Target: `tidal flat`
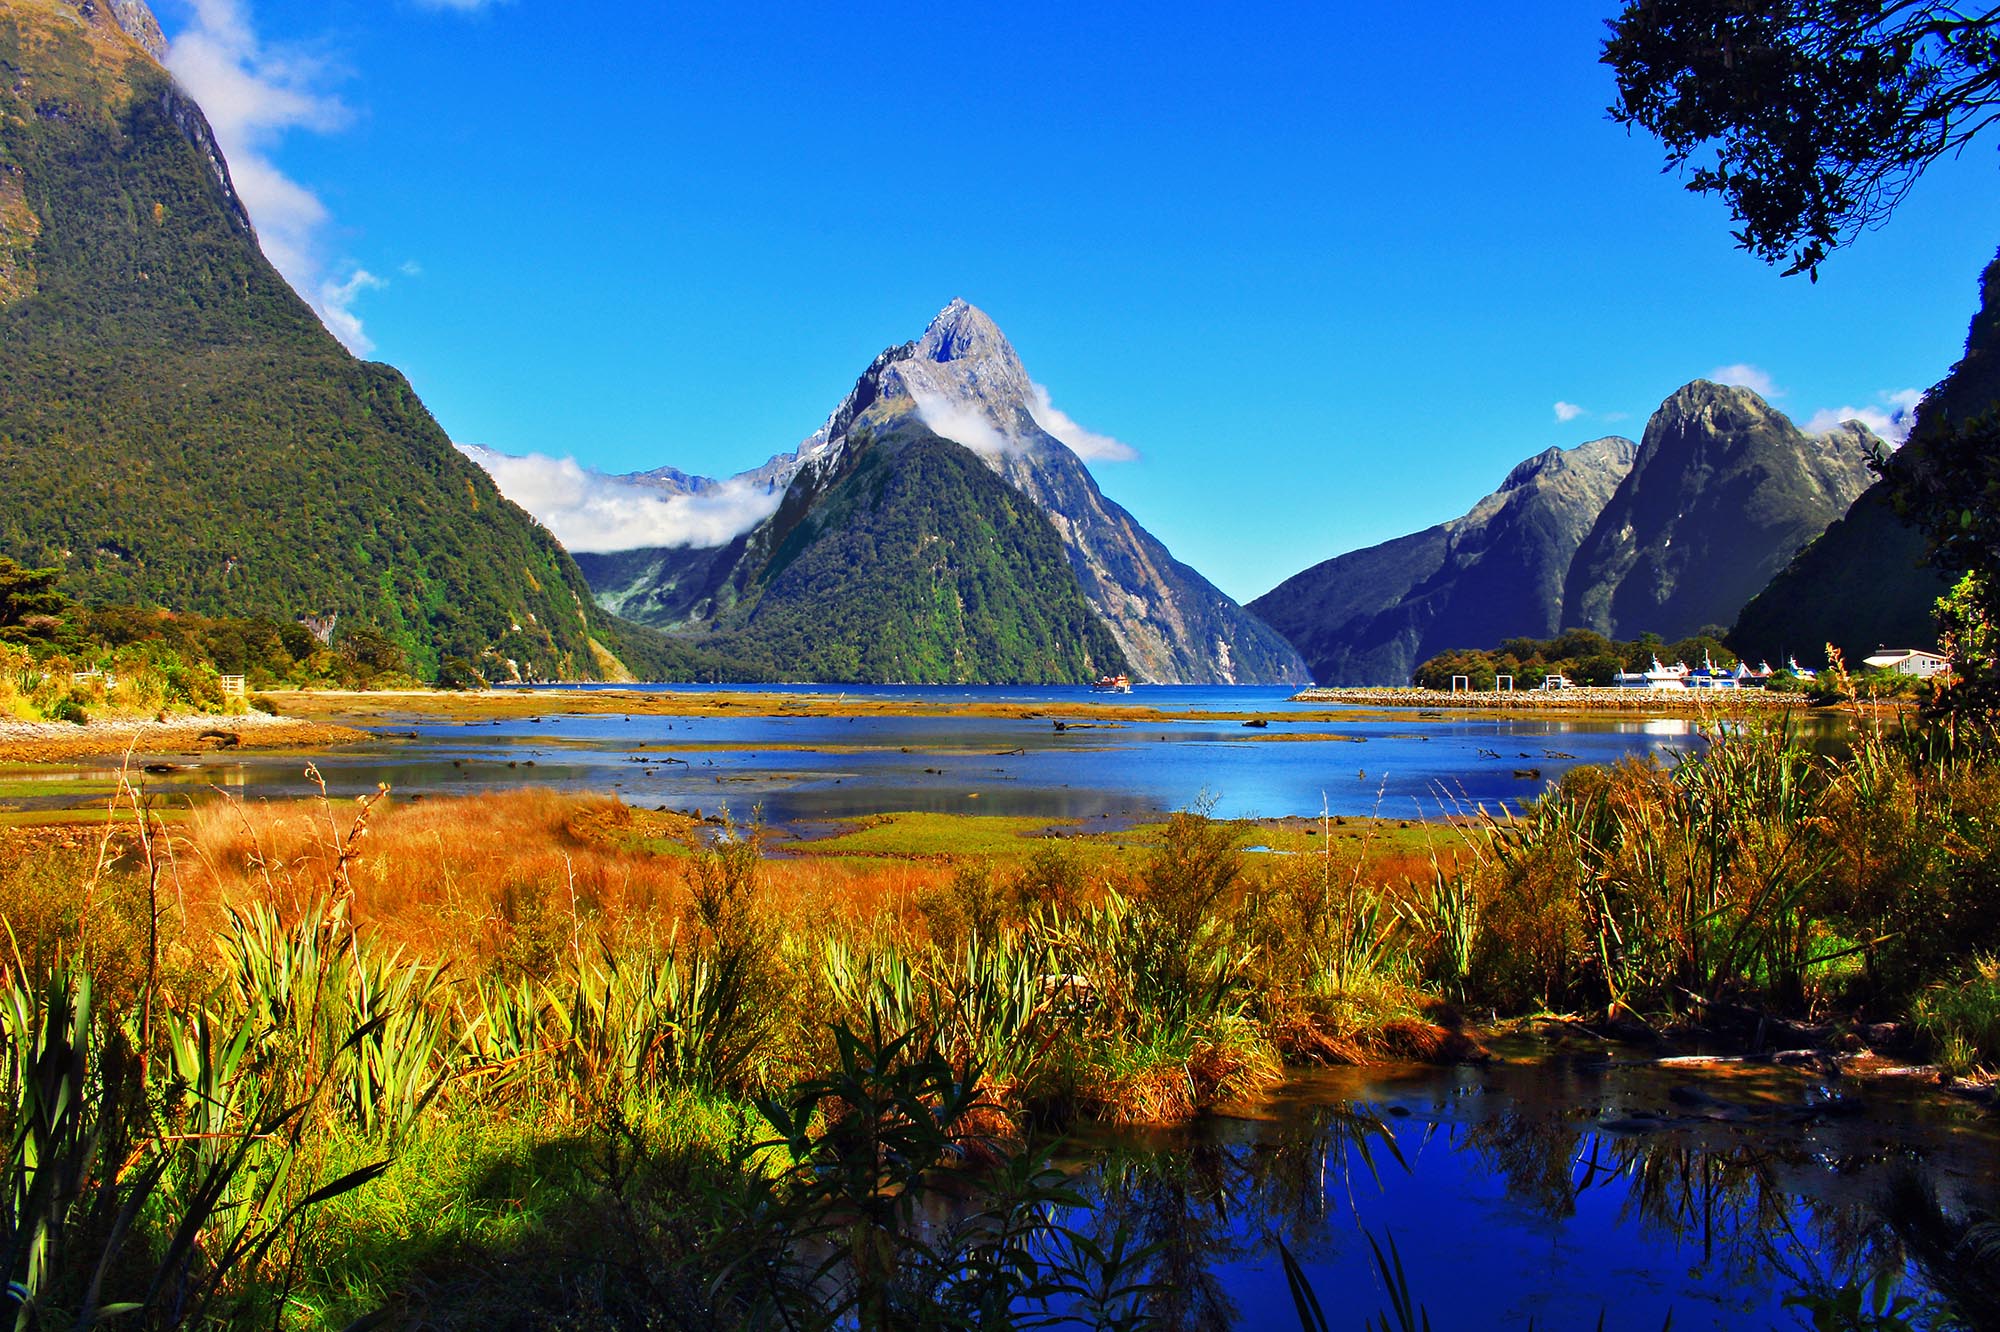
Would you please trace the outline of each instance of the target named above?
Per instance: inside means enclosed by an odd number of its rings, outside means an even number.
[[[82,957],[112,1011],[157,1013],[179,1077],[224,1079],[239,1117],[312,1088],[297,1128],[250,1125],[246,1180],[276,1163],[324,1198],[287,1236],[290,1267],[234,1277],[225,1295],[244,1316],[281,1301],[299,1326],[341,1326],[386,1309],[405,1321],[527,1326],[573,1317],[580,1298],[615,1323],[674,1323],[722,1289],[738,1312],[767,1297],[804,1316],[827,1289],[867,1291],[873,1268],[810,1271],[830,1226],[899,1253],[899,1283],[985,1271],[981,1237],[1002,1221],[1032,1238],[1035,1282],[961,1291],[1092,1327],[1083,1282],[1109,1283],[1166,1326],[1238,1326],[1287,1317],[1286,1251],[1321,1299],[1360,1311],[1424,1308],[1442,1324],[1719,1327],[1783,1325],[1886,1289],[1942,1326],[2000,1307],[1981,1267],[1953,1256],[1994,1208],[2000,1151],[1979,1070],[1994,1063],[1994,977],[1966,942],[1986,899],[1970,848],[2000,797],[1985,766],[1870,739],[1815,750],[1777,732],[1722,727],[1705,740],[1674,719],[1543,727],[1510,719],[1370,723],[1241,725],[1256,701],[1224,718],[1125,719],[1073,735],[1043,715],[826,717],[532,713],[516,718],[375,717],[370,740],[315,756],[327,796],[294,757],[240,756],[89,780],[86,825],[0,830],[0,904],[35,975]],[[1316,782],[1392,745],[1522,783],[1500,736],[1550,767],[1533,802],[1426,818],[1382,806],[1221,818],[1201,785],[1305,754]],[[1013,812],[969,795],[1036,750],[1073,776],[1103,762],[1094,814],[1037,801]],[[769,750],[801,800],[767,828],[729,796],[756,789],[758,754],[785,734],[804,747]],[[160,1087],[133,1096],[169,1107],[161,1158],[192,1171],[200,1111]],[[885,1182],[842,1156],[842,1144],[886,1132],[912,1169]],[[809,809],[871,755],[894,765],[856,809]],[[879,734],[814,771],[802,728]],[[203,1041],[200,1023],[269,1052],[232,1072],[205,1065],[237,1046]],[[1125,786],[1148,775],[1183,784],[1181,808]],[[703,804],[641,798],[670,769]],[[1588,765],[1591,736],[1640,762]],[[17,770],[0,789],[18,804],[41,782]],[[770,1274],[771,1290],[730,1285],[746,1269]]]
[[[631,805],[705,814],[760,808],[769,824],[788,825],[906,811],[1133,823],[1205,801],[1224,817],[1382,817],[1429,820],[1515,813],[1574,766],[1650,757],[1666,762],[1701,747],[1706,729],[1763,723],[1742,711],[1656,715],[1502,712],[1300,702],[1285,688],[1140,687],[1136,696],[1102,695],[1080,688],[876,687],[626,687],[403,693],[283,693],[265,697],[284,717],[343,737],[315,759],[330,792],[351,797],[387,784],[401,794],[434,796],[531,786],[615,794]],[[298,750],[262,755],[231,750],[182,760],[153,784],[180,799],[226,790],[257,799],[312,794]],[[1854,723],[1848,718],[1780,714],[1810,744],[1838,744]],[[108,781],[114,759],[70,764],[77,781]],[[65,803],[53,787],[17,808],[55,808]]]

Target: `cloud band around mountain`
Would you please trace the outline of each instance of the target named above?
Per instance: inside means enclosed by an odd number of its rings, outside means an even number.
[[[458,448],[490,474],[503,495],[536,517],[571,551],[608,552],[645,548],[724,545],[776,511],[784,490],[734,477],[698,493],[674,494],[657,485],[596,472],[571,459],[535,454],[515,456],[461,443]]]

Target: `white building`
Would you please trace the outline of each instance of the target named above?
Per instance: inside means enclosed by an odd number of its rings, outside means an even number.
[[[1890,671],[1921,678],[1931,678],[1948,672],[1950,668],[1947,658],[1936,653],[1918,649],[1894,649],[1878,647],[1877,652],[1864,660],[1864,665],[1870,669]]]

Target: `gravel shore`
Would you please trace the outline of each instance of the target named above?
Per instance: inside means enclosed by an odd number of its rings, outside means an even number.
[[[121,758],[128,752],[137,756],[237,749],[314,748],[343,744],[366,738],[362,732],[337,725],[252,712],[234,715],[175,716],[163,720],[130,718],[93,721],[83,725],[60,722],[0,721],[0,762],[58,762],[87,758]]]

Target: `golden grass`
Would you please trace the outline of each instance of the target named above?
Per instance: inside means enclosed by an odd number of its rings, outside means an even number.
[[[526,945],[525,936],[571,935],[585,923],[604,923],[617,935],[669,929],[684,898],[683,875],[676,861],[625,844],[642,832],[685,832],[691,822],[681,817],[635,812],[614,799],[527,789],[459,799],[386,800],[374,805],[307,800],[253,804],[218,802],[198,807],[187,817],[180,850],[181,876],[192,900],[204,906],[263,898],[285,909],[296,909],[323,884],[344,882],[352,888],[354,918],[380,937],[432,957],[475,955],[489,964]]]
[[[180,883],[191,913],[213,925],[223,904],[263,900],[294,910],[321,884],[344,880],[352,886],[354,918],[380,939],[423,956],[488,970],[534,970],[585,933],[617,946],[663,941],[677,927],[689,900],[687,852],[691,839],[717,833],[682,815],[633,809],[612,797],[527,789],[456,798],[386,799],[372,806],[305,800],[251,804],[218,801],[188,812],[176,844]],[[950,879],[951,866],[931,859],[765,858],[761,898],[780,917],[868,932],[913,908],[918,896]]]

